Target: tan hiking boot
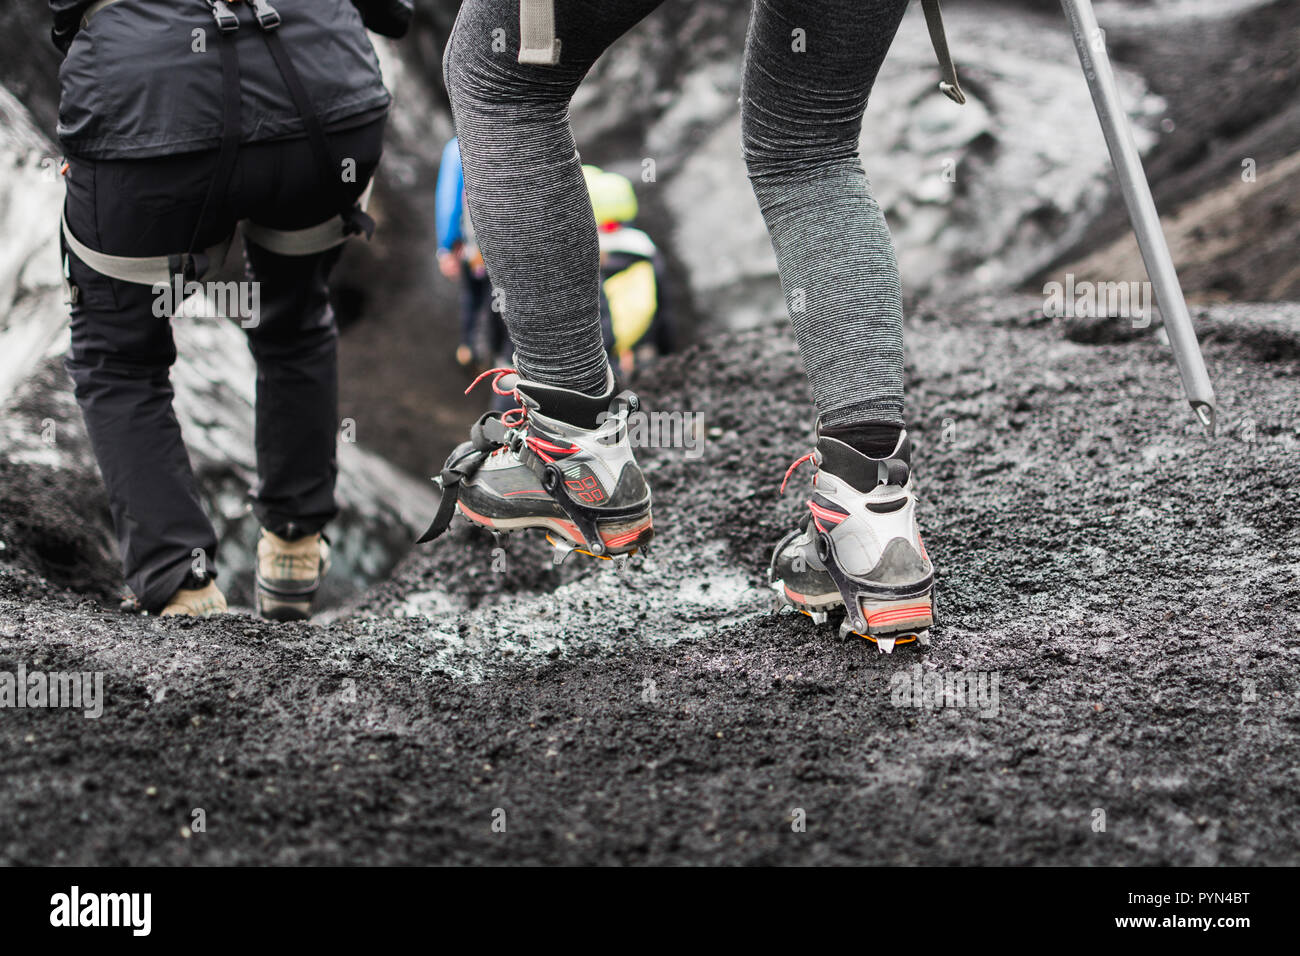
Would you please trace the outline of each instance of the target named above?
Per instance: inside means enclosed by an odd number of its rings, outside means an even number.
[[[207,617],[227,613],[227,603],[224,595],[213,579],[209,579],[201,588],[180,588],[169,599],[159,616],[180,616]]]
[[[310,617],[312,601],[330,565],[330,547],[323,535],[317,533],[290,541],[262,528],[258,543],[256,579],[257,607],[260,616],[274,620],[301,620]]]

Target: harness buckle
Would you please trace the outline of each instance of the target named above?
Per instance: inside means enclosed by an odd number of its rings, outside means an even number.
[[[239,26],[238,18],[225,0],[208,0],[208,4],[212,10],[214,18],[221,33],[226,34],[232,33],[238,30]]]
[[[195,254],[188,252],[168,255],[168,268],[169,276],[180,276],[183,284],[198,280],[200,273],[198,258]]]
[[[364,235],[367,240],[372,238],[376,227],[375,220],[362,209],[359,204],[355,204],[340,213],[343,233],[346,238],[357,235]]]
[[[277,10],[266,0],[246,0],[253,10],[259,25],[263,31],[272,31],[281,24],[281,17]]]

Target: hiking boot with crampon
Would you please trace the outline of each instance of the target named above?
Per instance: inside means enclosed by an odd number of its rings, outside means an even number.
[[[542,528],[556,551],[556,565],[574,551],[603,559],[621,558],[644,547],[653,536],[650,492],[629,441],[627,416],[639,408],[638,399],[630,390],[615,394],[613,375],[609,372],[604,395],[597,397],[521,379],[513,369],[499,368],[483,373],[467,390],[489,375],[496,395],[515,397],[520,406],[505,413],[488,412],[471,428],[471,440],[460,445],[452,453],[437,480],[444,492],[437,516],[419,542],[433,540],[447,529],[456,510],[474,523],[498,533],[530,528]]]
[[[291,541],[262,528],[258,542],[255,582],[257,610],[263,618],[282,621],[302,620],[311,617],[312,603],[330,566],[330,548],[328,540],[321,533],[309,534]]]
[[[781,492],[798,465],[811,460],[814,466],[811,497],[806,502],[810,515],[806,526],[787,535],[775,548],[768,578],[782,605],[794,607],[810,615],[816,623],[825,623],[829,609],[843,604],[846,616],[839,631],[842,637],[853,633],[875,642],[883,653],[892,653],[895,645],[927,638],[932,619],[933,568],[920,537],[914,514],[915,499],[910,471],[910,441],[903,431],[892,453],[882,458],[871,458],[835,438],[819,433],[815,451],[797,460],[788,471]]]

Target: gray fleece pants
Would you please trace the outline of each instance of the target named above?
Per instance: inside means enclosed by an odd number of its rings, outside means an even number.
[[[826,427],[843,427],[870,421],[901,425],[903,408],[902,304],[898,269],[890,235],[857,153],[867,98],[907,5],[907,0],[754,0],[746,44],[742,99],[743,150],[751,182],[769,230],[812,395]],[[556,0],[556,30],[561,42],[561,64],[551,67],[518,64],[518,0],[465,0],[446,50],[444,68],[462,154],[468,203],[490,274],[503,296],[504,313],[521,373],[540,382],[598,394],[605,383],[606,358],[600,331],[597,231],[568,117],[569,100],[594,62],[612,42],[661,4],[662,0]]]

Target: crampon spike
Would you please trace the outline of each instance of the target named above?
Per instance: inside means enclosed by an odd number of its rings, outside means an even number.
[[[545,538],[551,545],[554,550],[552,557],[552,564],[557,567],[563,565],[571,553],[577,549],[576,545],[565,540],[554,538],[548,533]]]
[[[847,619],[840,624],[839,635],[843,640],[853,636],[863,638],[876,644],[881,653],[891,654],[896,646],[917,642],[925,645],[929,645],[929,629],[923,630],[915,633],[897,632],[885,635],[877,635],[865,634],[855,631]]]
[[[553,564],[557,566],[563,564],[570,554],[577,553],[605,561],[613,561],[624,567],[631,555],[636,553],[641,549],[635,549],[618,555],[596,554],[582,546],[548,533],[544,536],[555,550],[553,557]]]

